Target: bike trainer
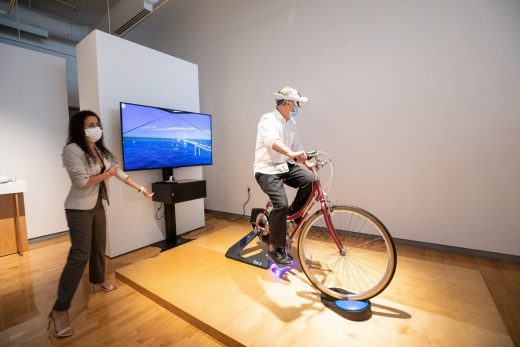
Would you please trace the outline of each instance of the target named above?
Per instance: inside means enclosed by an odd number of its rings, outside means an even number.
[[[363,300],[359,301],[353,300],[339,300],[322,293],[321,294],[321,300],[324,305],[342,317],[354,321],[364,321],[372,317],[371,304],[369,300]],[[248,256],[241,255],[243,249],[257,237],[260,236],[261,231],[258,229],[254,229],[227,250],[226,257],[251,265],[265,269],[269,268],[271,263],[267,251],[264,249],[259,253]],[[251,216],[251,225],[256,222],[256,216],[264,210],[262,209],[253,209]],[[348,292],[340,288],[330,288],[339,293],[347,294]]]
[[[259,235],[260,231],[254,230],[241,239],[231,247],[228,250],[225,255],[226,257],[242,262],[258,267],[265,269],[269,269],[269,258],[266,250],[262,250],[262,252],[248,256],[242,256],[241,253],[245,247]]]
[[[250,243],[258,236],[260,235],[261,231],[253,226],[253,230],[228,249],[225,255],[226,257],[248,264],[265,269],[267,269],[270,267],[270,263],[267,251],[266,249],[262,249],[260,253],[252,254],[254,255],[246,256],[242,255],[244,248]],[[263,212],[263,209],[259,208],[253,208],[251,215],[251,224],[252,226],[256,224],[256,219],[259,214]]]
[[[321,296],[321,300],[323,304],[334,312],[346,319],[356,321],[362,321],[367,320],[372,317],[371,305],[370,300],[363,300],[359,301],[353,300],[339,300],[322,293]],[[339,288],[330,288],[333,290],[344,294],[349,293],[344,290]]]
[[[354,321],[363,321],[371,318],[372,314],[370,300],[364,300],[360,301],[352,300],[339,300],[322,293],[321,294],[321,300],[324,306],[346,319]],[[270,268],[270,261],[266,250],[250,256],[242,256],[240,253],[247,245],[259,235],[260,231],[256,230],[253,230],[226,251],[226,257],[251,265],[265,269]],[[331,288],[335,291],[342,293],[348,293],[344,290],[339,288]]]

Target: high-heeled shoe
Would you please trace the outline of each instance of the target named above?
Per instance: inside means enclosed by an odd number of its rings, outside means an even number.
[[[52,316],[52,312],[51,312],[48,317],[48,325],[47,329],[50,335],[56,338],[62,338],[70,336],[74,334],[74,330],[71,326],[67,326],[67,327],[59,331],[56,330],[56,326],[54,317]]]
[[[95,293],[101,291],[108,292],[116,289],[118,288],[114,285],[108,282],[102,282],[104,283],[93,284],[92,287],[92,293]]]

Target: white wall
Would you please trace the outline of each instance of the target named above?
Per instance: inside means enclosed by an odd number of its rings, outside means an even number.
[[[80,109],[91,109],[100,115],[104,128],[105,144],[116,156],[121,164],[122,159],[119,104],[121,101],[199,112],[198,69],[196,65],[99,31],[94,31],[79,43],[77,47]],[[164,219],[157,221],[155,215],[159,203],[154,203],[135,190],[115,179],[109,181],[110,197],[110,205],[107,210],[107,255],[113,257],[164,239]],[[204,203],[202,199],[176,204],[177,235],[204,225]],[[128,172],[132,179],[151,190],[151,183],[162,180],[161,170]],[[202,167],[175,169],[175,179],[191,178],[202,179]]]
[[[28,191],[24,193],[28,239],[68,230],[64,212],[63,203],[67,193],[70,181],[61,163],[61,151],[66,142],[68,117],[65,59],[0,43],[0,173],[28,182]]]
[[[266,199],[254,180],[252,173],[256,127],[259,116],[273,108],[272,92],[284,85],[297,86],[310,100],[309,106],[298,115],[298,125],[306,147],[330,152],[337,162],[332,196],[335,201],[358,205],[372,211],[384,221],[396,237],[461,247],[520,255],[520,24],[520,2],[501,0],[419,1],[313,1],[309,0],[261,1],[198,1],[178,0],[165,7],[127,35],[129,39],[198,64],[200,69],[201,111],[214,114],[214,166],[203,169],[208,182],[207,208],[240,214],[246,196],[246,185],[252,185],[252,207],[261,207]]]
[[[28,34],[22,34],[20,38],[16,35],[2,32],[0,27],[0,43],[11,45],[63,58],[65,60],[66,68],[67,95],[68,99],[68,106],[79,106],[77,79],[76,59],[75,44],[64,41],[55,40],[51,38],[43,40]]]

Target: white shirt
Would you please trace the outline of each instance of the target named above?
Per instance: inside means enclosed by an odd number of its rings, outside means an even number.
[[[254,173],[259,172],[265,174],[276,174],[288,172],[288,168],[287,161],[294,163],[288,157],[279,153],[273,149],[273,145],[276,140],[280,140],[289,148],[293,151],[299,151],[303,150],[303,146],[299,138],[296,127],[296,121],[291,117],[287,121],[276,108],[275,110],[262,116],[258,124],[255,154],[254,169]]]

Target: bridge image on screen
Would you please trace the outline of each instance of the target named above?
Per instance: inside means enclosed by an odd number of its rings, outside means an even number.
[[[212,146],[211,119],[210,115],[125,103],[121,103],[121,120],[124,170],[137,170],[182,167],[187,166],[208,165],[212,164]]]

